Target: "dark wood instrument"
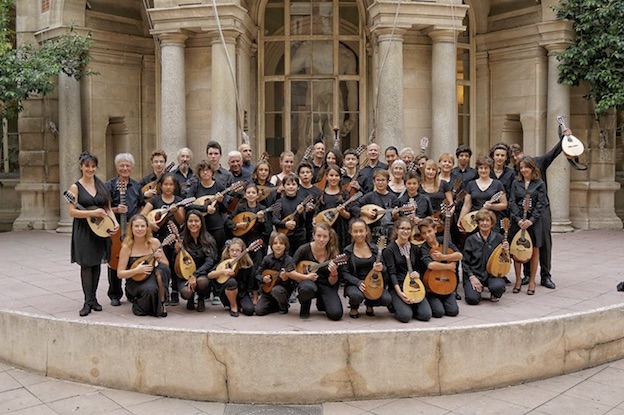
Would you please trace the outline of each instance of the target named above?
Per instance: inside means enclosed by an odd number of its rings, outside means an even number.
[[[363,282],[364,282],[365,289],[363,293],[366,298],[371,300],[375,300],[379,299],[382,295],[384,290],[384,282],[382,272],[371,269],[366,276]],[[386,235],[381,235],[378,240],[377,244],[378,252],[376,258],[376,262],[381,262],[382,254],[383,249],[386,247]]]
[[[373,204],[368,204],[361,207],[361,212],[368,214],[373,215],[373,219],[367,215],[360,214],[360,219],[362,219],[365,223],[369,225],[379,220],[387,213],[391,212],[396,208],[383,208],[377,205]],[[407,214],[411,213],[415,211],[415,206],[409,203],[405,205],[398,208],[400,214]]]
[[[346,254],[340,254],[334,258],[323,262],[319,263],[312,261],[304,260],[306,261],[301,261],[296,265],[296,269],[298,273],[305,274],[315,273],[322,268],[327,266],[333,261],[337,265],[341,265],[346,264],[347,260],[348,260]]]
[[[142,187],[141,192],[144,193],[150,190],[154,189],[158,191],[160,190],[159,184],[158,183],[160,179],[161,179],[163,175],[171,171],[175,165],[175,163],[173,162],[169,162],[171,163],[167,164],[161,175],[157,176],[154,180],[149,182]]]
[[[327,184],[327,175],[326,171],[325,171],[322,176],[317,183],[313,185],[319,189],[324,191]],[[334,127],[333,129],[334,133],[334,148],[340,149],[340,144],[339,127],[335,126]]]
[[[360,191],[343,203],[337,207],[324,210],[320,212],[315,216],[314,221],[315,224],[326,223],[331,227],[335,223],[339,216],[339,212],[338,211],[339,207],[347,208],[346,207],[364,195]]]
[[[111,235],[111,242],[109,267],[114,270],[118,269],[119,256],[123,241],[126,234],[126,213],[120,213],[119,227],[117,231]],[[128,184],[128,180],[118,180],[117,185],[117,189],[120,194],[120,205],[126,205],[126,193]]]
[[[363,167],[359,163],[356,170],[354,175],[349,182],[342,185],[342,190],[349,192],[349,196],[352,196],[358,192],[358,190],[350,186],[351,182],[357,182],[357,180]],[[356,155],[359,159],[363,153],[367,150],[367,146],[361,145],[355,149]]]
[[[476,213],[477,215],[478,210],[473,210],[465,215],[460,219],[460,223],[462,227],[466,233],[472,233],[477,228],[477,224],[475,219]],[[499,191],[492,196],[489,200],[490,203],[494,203],[499,201],[502,196],[505,195],[504,191]]]
[[[258,191],[258,202],[264,201],[265,199],[269,197],[271,193],[278,191],[278,187],[276,186],[271,187],[262,185],[257,185]]]
[[[251,230],[256,223],[259,212],[268,213],[276,211],[281,209],[281,203],[277,203],[273,205],[256,213],[250,212],[242,212],[234,216],[232,220],[235,225],[244,221],[246,224],[244,228],[237,228],[232,231],[233,235],[238,237],[244,235]]]
[[[401,253],[406,259],[408,271],[404,280],[402,289],[403,293],[407,296],[411,304],[416,304],[422,302],[424,299],[426,294],[426,290],[419,276],[415,275],[412,266],[410,258],[410,250],[411,244],[408,244],[400,248]]]
[[[434,270],[428,269],[423,276],[424,284],[427,290],[439,295],[447,295],[453,293],[457,285],[457,276],[455,271],[445,270]],[[452,212],[450,208],[443,206],[443,209],[445,213],[445,219],[443,243],[442,247],[431,247],[430,253],[439,252],[444,255],[455,253],[449,246],[450,238],[450,228]],[[455,266],[457,263],[451,263]]]
[[[108,214],[105,218],[99,217],[91,217],[85,218],[92,232],[102,238],[106,238],[110,237],[115,227],[115,222]],[[73,205],[78,209],[84,211],[99,209],[95,206],[88,208],[86,208],[77,202],[77,197],[70,191],[68,190],[63,193],[63,195],[67,202]]]
[[[185,248],[182,240],[179,234],[177,226],[173,222],[169,221],[167,227],[170,233],[175,236],[176,240],[180,245],[180,250],[176,256],[174,262],[174,269],[177,275],[185,280],[187,280],[194,274],[197,269],[196,264],[192,256],[188,252]]]
[[[294,212],[288,215],[282,219],[282,222],[287,222],[293,220],[298,221],[298,220],[301,215],[300,213],[299,213],[295,210]],[[305,211],[305,207],[308,203],[313,202],[313,197],[312,195],[308,195],[300,204],[304,206],[304,213]],[[278,228],[278,232],[283,234],[288,235],[292,234],[293,230],[289,230],[289,229],[285,227],[283,228]]]
[[[227,259],[221,262],[217,265],[216,270],[219,271],[226,269],[232,269],[236,274],[239,269],[239,263],[242,258],[250,252],[255,251],[259,249],[263,246],[263,241],[260,239],[254,241],[244,250],[236,257]],[[216,280],[219,284],[223,284],[231,277],[227,276],[220,276]]]
[[[130,268],[132,269],[136,268],[141,265],[146,265],[155,266],[156,263],[155,258],[155,251],[150,254],[143,256],[139,258],[133,262]],[[173,244],[176,240],[175,235],[169,235],[161,242],[161,247]],[[146,279],[150,274],[146,274],[142,273],[144,274],[135,275],[130,278],[136,281],[142,281]]]
[[[289,278],[284,278],[285,273],[291,272],[291,271],[295,270],[295,264],[290,264],[278,271],[270,269],[265,270],[262,272],[262,276],[269,276],[271,280],[268,283],[262,282],[262,291],[265,293],[269,293],[278,282],[279,281],[285,281]]]
[[[149,222],[159,225],[164,221],[170,211],[175,208],[182,206],[186,207],[193,203],[197,199],[194,197],[190,197],[182,200],[167,207],[156,209],[151,210],[146,216]]]
[[[497,277],[505,277],[509,272],[511,268],[511,260],[509,250],[503,248],[503,244],[501,243],[493,251],[488,260],[486,267],[488,274]],[[501,226],[504,231],[504,236],[503,241],[508,241],[508,234],[510,226],[510,222],[509,218],[504,218],[501,222]]]
[[[530,236],[525,229],[521,229],[515,235],[510,245],[510,253],[514,260],[521,263],[526,263],[531,259],[533,252],[533,244]],[[528,193],[523,200],[523,220],[527,220],[527,216],[531,203],[531,197]]]
[[[199,197],[195,199],[193,204],[199,206],[207,206],[205,207],[211,206],[215,207],[217,202],[217,198],[216,194],[214,195],[208,195]],[[219,193],[224,196],[232,192],[241,191],[244,187],[244,181],[237,181],[230,186]],[[203,213],[204,217],[207,213]]]

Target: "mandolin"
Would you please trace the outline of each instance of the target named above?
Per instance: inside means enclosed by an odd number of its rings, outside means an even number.
[[[121,213],[119,221],[120,226],[116,232],[111,235],[111,242],[109,266],[112,270],[117,270],[118,266],[120,250],[121,250],[122,244],[126,234],[126,213]],[[118,180],[117,185],[117,189],[120,194],[120,205],[126,205],[126,193],[128,184],[128,180]]]
[[[384,281],[382,272],[371,269],[366,276],[363,282],[364,282],[365,289],[363,293],[366,298],[370,300],[377,300],[382,296],[384,289]],[[375,263],[376,262],[381,262],[383,249],[386,247],[386,235],[381,235],[378,240],[377,245],[378,251]]]
[[[89,226],[93,233],[102,238],[106,238],[110,237],[115,227],[115,221],[108,215],[104,218],[98,217],[91,217],[85,218]],[[83,207],[82,205],[78,203],[76,197],[71,191],[68,190],[63,193],[63,195],[67,202],[73,205],[78,209],[83,211],[94,210],[99,208],[95,206],[88,208]]]
[[[136,268],[141,265],[146,265],[155,266],[155,251],[150,254],[141,257],[134,261],[130,268],[132,269]],[[169,245],[173,244],[176,240],[175,235],[168,235],[162,242],[160,248]],[[141,274],[132,276],[131,278],[136,281],[142,281],[146,279],[150,274],[141,273]]]
[[[360,218],[368,225],[369,225],[379,220],[387,213],[391,213],[395,208],[383,208],[377,205],[373,204],[368,204],[361,207],[361,212],[369,214],[365,215],[360,214]],[[415,206],[409,203],[405,205],[398,208],[400,214],[407,214],[411,213],[415,211]],[[371,218],[369,215],[374,216]]]
[[[296,209],[294,212],[288,215],[282,219],[282,222],[287,222],[293,220],[297,221],[301,214],[299,214]],[[300,204],[304,206],[304,213],[305,211],[305,206],[309,203],[313,202],[313,197],[312,195],[308,195]],[[285,227],[281,228],[278,228],[278,232],[287,235],[291,235],[293,231]]]
[[[296,264],[296,270],[298,273],[305,274],[315,273],[322,268],[327,266],[333,261],[337,266],[342,265],[347,263],[347,258],[346,254],[340,254],[332,259],[319,263],[312,261],[305,260],[300,262]]]
[[[439,295],[447,295],[453,293],[457,285],[457,276],[455,271],[447,270],[437,270],[427,269],[424,275],[424,284],[427,290]],[[444,255],[455,253],[449,246],[450,236],[450,228],[452,211],[443,204],[443,209],[445,213],[445,219],[443,243],[442,247],[431,247],[430,253],[439,252]],[[454,267],[457,263],[453,263]]]
[[[527,233],[526,229],[521,229],[515,235],[510,245],[510,253],[514,260],[521,263],[526,263],[531,259],[533,252],[533,246],[530,234]],[[531,197],[528,193],[524,198],[523,203],[523,220],[526,220],[529,208],[531,204]]]
[[[259,185],[257,186],[258,190],[258,197],[257,201],[259,202],[263,201],[271,195],[271,193],[278,191],[278,187],[276,186],[271,187],[263,185]]]
[[[337,207],[324,210],[318,213],[313,220],[313,224],[326,223],[332,227],[340,215],[338,211],[339,207],[345,208],[356,200],[364,195],[360,192],[359,192],[352,196],[346,201]]]
[[[568,158],[574,158],[580,156],[584,151],[584,146],[581,140],[574,136],[575,135],[564,135],[561,144],[563,152]],[[563,131],[564,130],[568,129],[564,123],[564,118],[558,115],[557,120]]]
[[[202,196],[198,198],[194,199],[194,205],[201,206],[207,206],[205,207],[211,206],[215,207],[217,202],[217,195],[210,195]],[[244,181],[237,181],[230,186],[219,193],[224,196],[229,193],[234,192],[238,192],[244,188]],[[204,213],[204,217],[205,215],[208,213]]]
[[[226,269],[231,269],[237,274],[239,267],[239,261],[246,255],[250,252],[258,251],[263,245],[263,241],[260,239],[254,241],[244,250],[240,254],[234,258],[230,258],[225,260],[221,262],[217,265],[216,270],[219,271]],[[215,279],[220,284],[224,284],[231,276],[220,276]]]
[[[164,169],[162,174],[158,176],[154,180],[149,182],[142,187],[141,192],[144,193],[155,188],[158,192],[160,189],[158,182],[161,179],[163,175],[171,171],[175,165],[175,163],[173,162],[169,162]]]
[[[147,213],[146,217],[150,223],[154,223],[159,226],[166,218],[168,213],[173,209],[181,206],[185,207],[193,203],[197,199],[194,197],[189,197],[178,202],[162,208],[154,209]]]
[[[511,260],[509,250],[503,248],[503,244],[501,243],[493,251],[488,260],[486,267],[488,274],[494,277],[505,277],[509,272],[511,268]],[[510,225],[510,221],[509,218],[504,218],[501,222],[501,226],[504,231],[504,235],[503,242],[508,240],[508,233]]]
[[[295,270],[295,264],[290,264],[283,268],[279,271],[270,269],[265,270],[262,272],[262,276],[269,276],[272,280],[268,283],[262,282],[262,291],[265,293],[269,293],[277,283],[279,281],[285,281],[289,278],[284,278],[284,274]]]
[[[479,210],[475,210],[468,213],[461,218],[460,223],[465,232],[470,234],[470,233],[474,232],[477,227],[477,224],[475,220],[475,217],[478,211]],[[505,193],[504,191],[499,191],[492,196],[487,202],[493,203],[498,202]]]
[[[281,203],[277,203],[267,208],[262,210],[257,213],[249,212],[242,212],[236,215],[231,219],[236,226],[238,223],[245,222],[245,228],[237,228],[232,231],[232,235],[239,237],[244,235],[252,229],[256,223],[257,217],[260,212],[267,213],[278,211],[281,209]]]
[[[407,244],[403,247],[399,247],[401,253],[406,259],[408,271],[404,280],[402,289],[403,293],[407,296],[410,301],[410,304],[416,304],[421,302],[424,300],[426,293],[425,287],[419,277],[418,274],[414,273],[411,262],[410,255],[411,244]]]
[[[180,250],[176,256],[174,262],[174,269],[176,274],[182,279],[187,280],[194,274],[197,269],[195,262],[192,256],[186,250],[179,234],[177,226],[171,221],[168,221],[167,227],[170,233],[176,237],[176,241],[180,243]]]
[[[356,182],[358,178],[363,167],[359,165],[356,168],[356,172],[349,182],[342,185],[342,190],[349,192],[349,196],[352,196],[358,192],[357,188],[351,187],[351,182]],[[356,153],[356,157],[359,159],[362,154],[366,151],[367,147],[363,145],[358,146],[355,151]]]

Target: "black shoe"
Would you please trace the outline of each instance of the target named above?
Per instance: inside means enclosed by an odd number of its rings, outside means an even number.
[[[506,277],[504,277],[504,280],[506,285],[511,284],[511,281]]]
[[[205,306],[205,302],[203,298],[199,298],[197,304],[197,311],[200,312],[205,312],[206,308]]]
[[[102,306],[96,301],[95,303],[91,305],[91,308],[92,310],[98,312],[103,310]]]
[[[194,310],[195,308],[194,298],[192,296],[191,298],[187,300],[186,310]],[[204,300],[199,300],[202,301]]]
[[[300,311],[299,316],[301,319],[306,319],[310,318],[310,304],[304,305],[302,303]]]
[[[116,307],[121,305],[121,303],[120,299],[112,299],[111,302],[111,306],[112,306]]]
[[[179,293],[177,292],[172,292],[170,296],[169,305],[174,306],[178,305],[179,303]]]
[[[87,304],[84,304],[82,309],[79,311],[79,315],[82,317],[87,316],[91,311],[91,306]]]
[[[462,298],[460,294],[456,292],[455,293],[455,299],[458,301],[460,301]]]
[[[287,314],[289,310],[289,308],[288,304],[284,307],[279,309],[278,313],[281,314]]]
[[[521,285],[528,285],[530,280],[529,276],[524,276],[522,280]]]
[[[549,289],[555,289],[556,287],[555,283],[554,283],[550,277],[546,277],[541,279],[541,285]]]
[[[239,313],[238,311],[234,311],[230,310],[229,313],[231,317],[239,317]]]

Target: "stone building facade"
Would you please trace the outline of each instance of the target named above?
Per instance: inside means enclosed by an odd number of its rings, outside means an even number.
[[[18,42],[42,42],[71,28],[93,36],[91,70],[100,73],[79,82],[60,76],[57,95],[29,100],[18,122],[20,138],[20,177],[16,188],[22,204],[13,229],[66,229],[70,222],[60,199],[61,191],[78,178],[77,156],[86,148],[99,156],[102,177],[114,175],[113,156],[127,150],[137,157],[136,178],[149,171],[149,155],[154,148],[163,148],[172,158],[183,145],[192,148],[196,161],[204,157],[207,140],[219,140],[227,152],[238,147],[244,134],[249,138],[256,155],[267,149],[276,158],[282,150],[293,150],[299,157],[305,148],[321,135],[332,144],[331,126],[338,125],[344,148],[376,141],[381,146],[416,147],[422,135],[431,137],[428,154],[434,158],[462,143],[470,145],[476,155],[485,154],[494,142],[520,143],[528,154],[543,154],[557,141],[556,115],[563,115],[587,148],[582,160],[590,166],[586,172],[571,171],[563,156],[548,171],[554,226],[558,230],[622,227],[619,176],[624,158],[616,128],[621,117],[615,112],[602,120],[606,134],[600,135],[584,90],[559,85],[556,53],[565,49],[574,38],[570,22],[557,21],[552,8],[557,0],[424,0],[402,1],[333,0],[52,0],[16,2]]]

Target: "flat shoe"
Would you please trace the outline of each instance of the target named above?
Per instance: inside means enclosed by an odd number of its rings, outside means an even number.
[[[229,313],[231,317],[239,317],[239,313],[238,311],[234,311],[230,310]]]
[[[86,316],[91,313],[91,308],[89,305],[85,304],[81,310],[79,311],[79,315],[82,317]]]
[[[98,303],[97,302],[92,305],[91,304],[91,309],[94,311],[98,312],[103,310],[102,306]]]

